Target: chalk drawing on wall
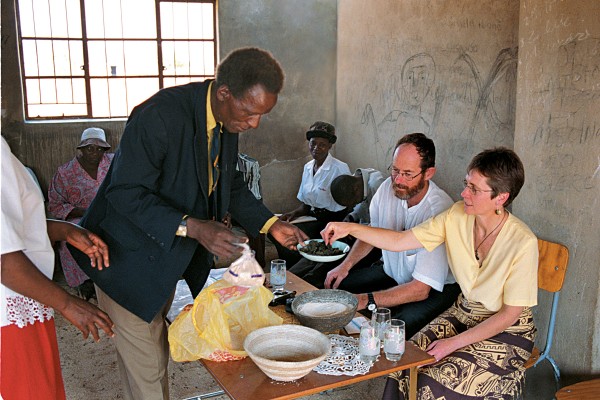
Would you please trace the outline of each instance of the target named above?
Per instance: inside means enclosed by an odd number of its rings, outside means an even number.
[[[422,107],[426,99],[430,98],[436,77],[436,67],[433,57],[426,53],[419,53],[407,58],[402,67],[399,81],[394,85],[394,92],[398,108],[389,112],[378,122],[371,104],[367,102],[361,118],[361,124],[367,126],[367,130],[372,130],[378,160],[391,160],[391,153],[398,139],[406,134],[416,132],[430,134],[434,120],[427,120],[428,116],[422,112]]]
[[[398,82],[391,83],[397,106],[379,120],[371,103],[365,105],[361,118],[361,123],[374,139],[377,159],[389,162],[396,141],[405,134],[415,132],[422,132],[434,138],[440,134],[438,127],[444,127],[442,134],[453,139],[453,145],[460,147],[455,149],[457,154],[469,154],[480,147],[489,147],[490,141],[495,145],[513,146],[516,99],[517,57],[518,48],[501,49],[486,75],[481,73],[475,61],[466,51],[460,50],[453,63],[443,71],[438,71],[434,58],[429,54],[424,52],[412,55],[403,64]],[[482,144],[473,145],[475,140]]]
[[[475,62],[469,54],[465,53],[460,54],[456,61],[466,63],[471,71],[477,87],[478,97],[468,131],[468,141],[473,141],[476,136],[490,136],[495,143],[511,146],[514,140],[515,111],[516,103],[517,59],[518,47],[503,49],[499,52],[486,77],[482,77]]]

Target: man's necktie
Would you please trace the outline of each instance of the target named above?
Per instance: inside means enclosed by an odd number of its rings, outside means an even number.
[[[220,140],[220,134],[221,126],[218,122],[216,126],[213,130],[210,155],[212,164],[212,180],[213,184],[212,189],[214,191],[218,182],[220,172],[219,171],[219,166]]]

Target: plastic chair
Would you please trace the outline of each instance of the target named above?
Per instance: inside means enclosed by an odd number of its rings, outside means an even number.
[[[553,369],[557,385],[560,381],[560,371],[558,366],[550,354],[552,345],[556,321],[556,316],[560,292],[562,288],[567,268],[569,255],[568,248],[560,244],[538,239],[539,258],[538,271],[538,288],[554,293],[553,296],[545,347],[541,354],[538,348],[534,347],[530,358],[524,365],[526,369],[536,366],[545,359],[549,361]]]

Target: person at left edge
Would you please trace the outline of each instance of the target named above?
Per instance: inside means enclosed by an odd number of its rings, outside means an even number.
[[[268,232],[279,242],[290,248],[307,239],[306,235],[293,225],[277,219],[249,190],[242,174],[236,170],[238,150],[238,133],[258,127],[262,116],[270,112],[275,105],[284,80],[283,69],[270,53],[256,48],[241,48],[230,53],[217,68],[216,79],[163,89],[133,109],[128,120],[110,169],[94,200],[81,221],[81,225],[99,234],[107,243],[111,252],[111,267],[107,274],[97,274],[77,251],[71,250],[79,264],[95,283],[99,303],[116,324],[115,340],[125,399],[168,399],[168,347],[165,317],[170,307],[177,282],[183,275],[194,297],[202,288],[214,263],[214,256],[230,258],[241,252],[240,238],[221,221],[227,212],[251,235]]]

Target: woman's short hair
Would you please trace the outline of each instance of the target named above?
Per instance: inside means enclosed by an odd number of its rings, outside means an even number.
[[[487,178],[487,182],[493,192],[491,194],[493,198],[502,193],[509,193],[509,197],[504,204],[504,207],[508,207],[517,196],[524,183],[524,167],[518,155],[512,150],[505,147],[499,147],[482,151],[473,158],[468,167],[468,172],[475,170]]]
[[[282,68],[277,60],[268,51],[253,47],[236,49],[228,55],[220,64],[217,68],[215,84],[219,87],[225,84],[236,99],[243,96],[246,91],[258,84],[262,85],[268,93],[279,94],[283,86],[284,78],[284,74]]]
[[[399,139],[395,146],[394,153],[398,147],[404,144],[413,144],[415,147],[421,158],[420,166],[422,171],[428,168],[435,167],[435,163],[436,153],[435,146],[433,140],[427,137],[422,133],[412,133],[406,135]]]

